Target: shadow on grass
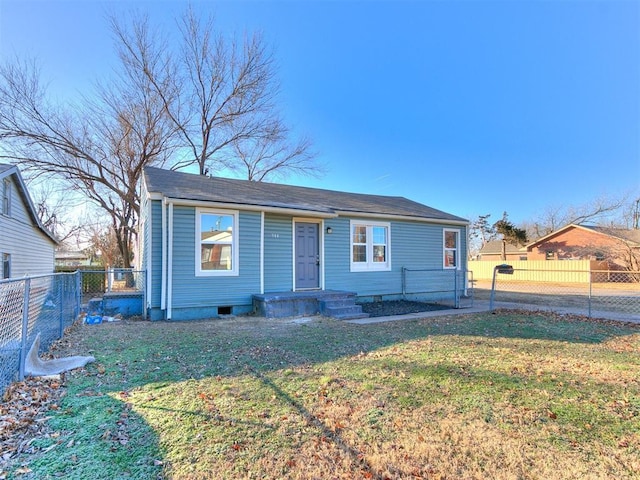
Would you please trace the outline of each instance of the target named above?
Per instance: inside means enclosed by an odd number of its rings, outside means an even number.
[[[83,480],[88,478],[96,479],[141,478],[149,479],[158,478],[161,471],[162,457],[156,434],[143,418],[132,410],[132,406],[117,394],[98,393],[86,390],[87,382],[82,380],[79,385],[70,379],[67,395],[71,400],[63,401],[62,408],[50,419],[50,426],[56,433],[43,439],[35,440],[46,453],[37,457],[29,466],[30,474],[19,478],[52,479],[59,478]]]
[[[356,470],[360,472],[364,478],[368,478],[376,480],[383,480],[383,477],[378,474],[367,461],[363,453],[354,448],[343,438],[338,429],[334,430],[327,425],[319,418],[308,410],[305,406],[279,387],[270,379],[258,371],[252,370],[252,375],[263,384],[274,392],[275,396],[303,417],[308,424],[319,430],[326,441],[332,442],[349,460]]]
[[[572,320],[545,314],[493,314],[488,313],[437,317],[428,319],[364,325],[347,324],[325,319],[304,323],[256,318],[175,323],[127,322],[80,327],[73,342],[75,353],[93,353],[98,361],[84,372],[68,375],[68,395],[50,424],[62,435],[50,442],[57,445],[30,466],[36,478],[55,478],[61,476],[72,479],[161,478],[167,445],[160,445],[160,432],[155,431],[142,416],[133,411],[129,396],[131,391],[138,389],[152,390],[154,384],[165,385],[214,377],[237,378],[249,374],[273,392],[275,397],[295,411],[333,443],[369,478],[380,478],[358,450],[345,441],[339,431],[333,430],[307,408],[267,377],[265,373],[300,366],[316,365],[389,347],[400,342],[407,342],[435,336],[505,338],[558,342],[557,348],[561,349],[565,343],[594,344],[639,333],[640,326]],[[190,416],[202,416],[205,420],[224,421],[228,419],[220,413],[181,409],[138,402],[136,408]],[[233,419],[239,426],[266,428],[266,423]],[[452,365],[450,375],[464,377],[464,373]]]

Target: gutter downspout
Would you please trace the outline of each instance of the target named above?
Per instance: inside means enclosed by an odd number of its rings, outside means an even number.
[[[173,209],[174,205],[171,200],[168,205],[168,233],[167,246],[168,250],[167,255],[167,293],[166,291],[167,298],[166,302],[167,310],[166,316],[167,320],[171,320],[172,316],[172,275],[173,253]]]
[[[166,310],[166,300],[167,266],[167,222],[166,201],[166,197],[164,197],[161,203],[161,303],[160,307],[162,311]]]
[[[264,288],[264,247],[265,225],[265,213],[263,210],[261,213],[261,225],[260,230],[261,234],[260,243],[260,259],[259,263],[260,273],[260,294],[264,294],[265,289]]]

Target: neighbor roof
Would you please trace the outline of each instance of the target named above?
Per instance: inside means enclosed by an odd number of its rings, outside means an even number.
[[[503,243],[502,240],[492,240],[494,241],[489,241],[483,246],[479,252],[479,254],[483,255],[492,254],[502,254],[502,247]],[[527,250],[523,247],[518,247],[512,244],[508,243],[506,245],[506,253],[509,254],[521,253]]]
[[[16,180],[17,190],[27,207],[28,212],[36,226],[50,239],[57,245],[58,241],[50,231],[45,228],[36,212],[36,210],[23,179],[17,166],[8,164],[0,164],[0,180],[8,177],[14,175]]]
[[[146,188],[149,193],[157,193],[175,199],[222,203],[248,207],[273,208],[289,209],[330,216],[346,213],[387,216],[413,217],[422,220],[427,219],[467,224],[467,220],[407,199],[403,197],[398,197],[351,193],[263,182],[258,182],[217,177],[210,177],[173,171],[151,167],[146,167],[144,173]]]
[[[545,241],[551,237],[558,235],[571,228],[577,228],[589,230],[601,234],[626,241],[629,241],[640,245],[640,230],[623,229],[576,224],[569,224],[538,239],[527,245],[527,249],[530,249],[534,246]]]
[[[582,227],[613,237],[628,241],[635,243],[640,244],[640,230],[622,229],[597,226],[589,226],[583,225]]]

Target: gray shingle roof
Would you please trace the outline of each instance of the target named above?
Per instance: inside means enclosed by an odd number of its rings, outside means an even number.
[[[479,252],[481,254],[502,254],[502,240],[494,240],[488,242],[483,246]],[[526,252],[526,248],[522,247],[518,247],[507,242],[506,247],[506,253],[511,254]]]
[[[283,208],[331,215],[346,212],[372,215],[414,217],[418,219],[427,219],[467,223],[466,219],[453,215],[401,197],[361,194],[279,184],[215,177],[209,177],[151,167],[147,167],[144,172],[144,179],[148,193],[160,193],[170,198],[189,200],[224,203],[250,207]]]

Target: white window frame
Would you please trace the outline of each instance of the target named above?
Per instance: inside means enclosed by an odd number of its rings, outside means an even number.
[[[11,201],[12,185],[9,179],[4,179],[2,187],[2,204],[0,205],[1,209],[0,213],[7,216],[11,216]]]
[[[460,230],[458,229],[445,228],[443,231],[443,245],[443,269],[461,269],[460,246],[460,238],[461,240]],[[455,233],[456,237],[456,247],[452,249],[446,247],[446,233]],[[455,251],[455,266],[446,266],[446,255],[449,250]]]
[[[196,208],[195,223],[195,276],[209,277],[228,276],[239,276],[239,271],[239,211],[202,208]],[[202,246],[201,215],[214,215],[229,216],[233,217],[232,250],[232,268],[229,270],[202,270]]]
[[[5,252],[1,253],[0,252],[1,268],[0,275],[0,279],[6,279],[11,278],[11,254]],[[6,271],[7,276],[4,275]]]
[[[355,272],[378,271],[391,271],[391,224],[387,222],[383,222],[359,220],[351,220],[349,232],[350,262],[350,271]],[[365,226],[367,231],[366,250],[367,262],[354,262],[353,255],[353,229],[357,226]],[[386,255],[385,262],[373,262],[374,255],[373,230],[374,227],[381,227],[386,229],[386,240],[385,249]]]

